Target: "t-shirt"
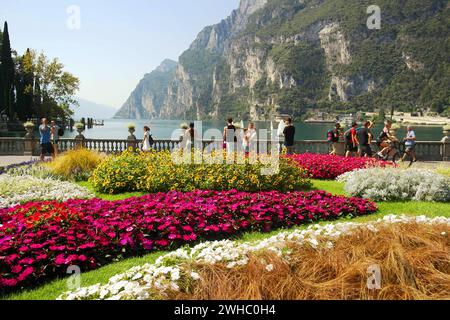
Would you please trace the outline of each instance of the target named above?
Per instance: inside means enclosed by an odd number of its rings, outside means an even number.
[[[358,130],[357,134],[357,138],[359,142],[360,145],[364,145],[365,146],[369,144],[369,129],[365,127],[364,127],[359,130]]]
[[[350,141],[348,141],[348,145],[349,144],[353,145],[354,143],[353,137],[356,137],[357,135],[357,133],[356,128],[351,128],[350,131]]]
[[[233,125],[228,125],[226,128],[226,142],[229,143],[233,142],[237,142],[236,127]]]
[[[413,131],[409,131],[407,134],[407,138],[412,138],[410,139],[416,138],[415,132]],[[413,146],[415,145],[415,141],[413,140],[406,140],[405,145],[408,146]]]
[[[51,136],[52,140],[55,141],[59,140],[59,129],[60,129],[58,125],[55,125],[54,128],[54,132]]]
[[[285,138],[284,145],[288,147],[293,146],[294,144],[295,131],[295,127],[291,125],[285,128],[283,132]]]
[[[40,143],[43,144],[50,143],[51,141],[51,131],[49,126],[46,126],[42,125],[39,127],[40,135]]]

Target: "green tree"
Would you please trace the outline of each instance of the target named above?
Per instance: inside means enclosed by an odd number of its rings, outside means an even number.
[[[14,62],[12,58],[12,52],[10,42],[7,22],[5,22],[3,31],[2,44],[0,56],[0,73],[2,93],[0,97],[0,111],[4,111],[10,118],[14,118],[14,87],[15,67]]]
[[[39,87],[39,94],[35,96],[35,107],[38,107],[37,111],[37,115],[41,117],[64,117],[72,115],[72,112],[68,106],[78,104],[75,98],[75,94],[79,87],[79,79],[70,73],[64,70],[64,65],[56,58],[49,60],[44,53],[37,55],[33,52],[31,52],[33,59],[33,66],[35,81],[38,81]],[[38,98],[37,105],[36,102],[36,98]],[[35,83],[35,91],[37,89]]]

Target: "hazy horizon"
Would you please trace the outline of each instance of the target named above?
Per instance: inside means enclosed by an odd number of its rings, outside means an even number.
[[[51,58],[56,57],[66,66],[66,70],[72,73],[80,79],[80,90],[76,93],[77,97],[117,109],[121,107],[143,76],[153,70],[165,59],[178,60],[179,55],[186,49],[204,27],[217,23],[228,16],[239,4],[239,0],[198,0],[190,2],[182,0],[135,0],[127,2],[116,0],[100,0],[96,1],[80,0],[55,0],[31,1],[23,0],[9,1],[1,0],[3,9],[0,13],[1,29],[4,21],[8,21],[11,45],[21,56],[27,48],[43,51]],[[79,9],[79,28],[74,23]]]

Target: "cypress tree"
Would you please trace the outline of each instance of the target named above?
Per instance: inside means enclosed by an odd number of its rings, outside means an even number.
[[[33,109],[34,113],[37,117],[41,117],[42,113],[42,95],[41,90],[40,81],[39,77],[36,77],[34,86],[33,103]]]
[[[0,75],[0,113],[2,112],[3,108],[2,109],[3,99],[3,85],[2,78]],[[0,31],[0,56],[2,51],[3,34],[1,30]],[[1,69],[1,63],[2,65],[1,60],[0,58],[0,71]]]
[[[0,59],[1,64],[0,69],[0,77],[2,80],[2,91],[3,91],[1,104],[0,108],[6,111],[11,120],[14,116],[14,112],[13,108],[14,102],[14,83],[15,69],[14,62],[12,58],[12,55],[7,22],[5,22],[3,31],[3,35]]]
[[[16,90],[17,94],[17,111],[20,119],[25,120],[29,117],[33,117],[33,90],[34,92],[33,84],[34,80],[33,65],[32,56],[29,48],[26,52],[20,59],[19,62],[19,73],[16,78],[17,78]]]

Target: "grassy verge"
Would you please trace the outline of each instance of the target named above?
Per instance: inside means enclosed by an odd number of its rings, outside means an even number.
[[[364,222],[376,220],[390,214],[421,215],[425,215],[430,217],[441,216],[450,217],[450,204],[444,203],[418,202],[387,202],[385,203],[378,203],[379,211],[375,214],[351,219],[355,222]],[[123,272],[134,266],[141,265],[147,263],[152,263],[165,252],[156,252],[142,257],[132,258],[108,265],[100,269],[84,273],[82,276],[82,286],[87,286],[99,283],[106,283],[110,277]],[[67,284],[65,279],[59,279],[32,290],[28,290],[9,296],[8,299],[17,300],[52,300],[67,290]],[[345,194],[343,184],[335,181],[327,181],[313,180],[313,188],[327,191],[334,194],[339,195]],[[257,241],[274,235],[285,230],[278,230],[270,233],[264,233],[254,232],[245,234],[234,240],[241,241]],[[117,200],[142,195],[142,193],[132,193],[116,195],[108,195],[95,193],[97,197],[107,200]],[[88,182],[79,184],[93,190]],[[325,224],[331,222],[320,222],[320,224]],[[300,229],[308,227],[301,225]],[[340,222],[343,220],[339,220],[335,222]]]

